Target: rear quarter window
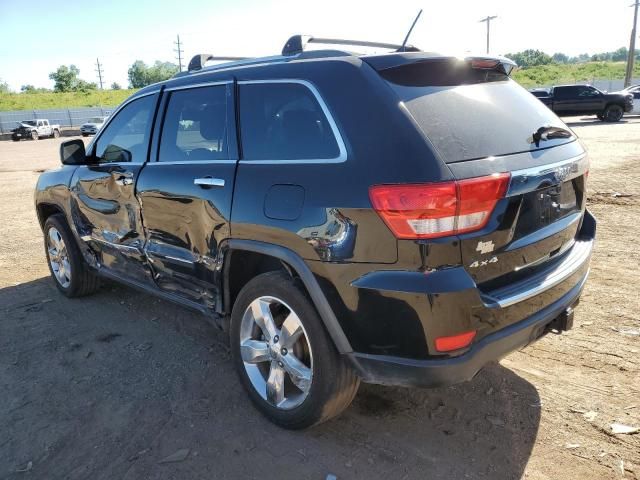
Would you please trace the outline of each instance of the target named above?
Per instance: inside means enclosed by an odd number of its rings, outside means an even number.
[[[312,91],[305,85],[299,83],[278,82],[250,83],[239,84],[240,125],[243,160],[332,160],[340,157],[340,149],[332,127],[323,109]]]

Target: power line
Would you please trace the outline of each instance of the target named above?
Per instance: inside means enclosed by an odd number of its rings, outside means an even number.
[[[96,65],[97,67],[95,71],[97,72],[99,80],[100,89],[102,90],[103,88],[103,73],[102,66],[99,61],[99,58],[96,58]]]
[[[176,44],[177,48],[173,50],[177,53],[178,67],[179,65],[179,71],[182,72],[182,55],[183,51],[181,48],[181,44],[179,35],[177,35],[177,41],[173,43]]]
[[[485,22],[486,22],[486,53],[489,54],[490,50],[490,22],[498,17],[496,16],[487,16],[479,21],[480,23]]]
[[[629,48],[626,72],[624,86],[625,88],[630,86],[633,76],[634,65],[635,59],[635,50],[636,28],[637,24],[638,8],[640,4],[640,0],[636,0],[636,2],[629,6],[634,7],[634,15]]]

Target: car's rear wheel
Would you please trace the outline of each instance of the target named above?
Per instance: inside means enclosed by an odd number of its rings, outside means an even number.
[[[66,222],[62,215],[57,214],[49,217],[44,224],[44,236],[45,250],[51,275],[57,288],[68,297],[75,297],[87,295],[98,290],[100,283],[96,275],[89,270]]]
[[[32,140],[38,140],[39,138],[39,136],[37,132],[32,130],[31,135]]]
[[[60,133],[59,130],[55,129],[54,131],[53,129],[53,136],[54,138],[58,138],[60,137]]]
[[[620,120],[623,116],[624,112],[623,108],[619,105],[609,105],[604,112],[604,120],[608,122],[616,122]]]
[[[233,307],[230,336],[233,359],[242,382],[254,404],[271,421],[284,428],[301,429],[323,422],[341,413],[353,400],[359,385],[359,379],[351,368],[336,350],[324,328],[313,305],[297,281],[284,272],[270,272],[256,277],[241,290]]]

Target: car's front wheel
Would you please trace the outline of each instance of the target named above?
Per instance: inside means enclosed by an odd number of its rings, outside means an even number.
[[[233,359],[242,382],[254,404],[271,421],[285,428],[296,429],[307,428],[336,416],[349,406],[358,389],[359,379],[351,368],[335,349],[313,305],[298,282],[284,272],[270,272],[255,277],[240,292],[233,307],[230,336]]]
[[[55,214],[46,219],[44,226],[44,236],[45,250],[51,275],[57,288],[67,297],[75,297],[87,295],[99,289],[99,280],[94,273],[90,271],[84,260],[72,234],[62,214]]]

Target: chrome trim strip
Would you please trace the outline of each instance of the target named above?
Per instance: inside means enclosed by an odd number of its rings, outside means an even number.
[[[211,164],[234,164],[238,162],[238,160],[230,159],[225,159],[223,160],[197,160],[175,161],[160,161],[148,162],[145,167],[147,166],[160,165],[179,165],[184,164],[188,165],[193,164],[198,164],[202,165]]]
[[[555,163],[517,170],[511,172],[511,177],[506,197],[510,197],[519,195],[533,191],[541,187],[554,185],[583,175],[589,168],[589,159],[585,152],[577,156]]]
[[[338,157],[331,159],[283,160],[257,160],[241,159],[238,163],[247,164],[317,164],[344,163],[347,159],[347,151],[343,138],[338,129],[337,125],[326,104],[316,87],[310,81],[299,79],[270,79],[266,80],[254,80],[238,81],[238,85],[277,83],[292,83],[302,85],[309,89],[316,99],[328,121],[339,148],[339,153]]]
[[[571,253],[558,265],[550,272],[546,272],[538,276],[528,280],[520,284],[510,285],[508,287],[495,291],[488,294],[489,299],[493,300],[499,307],[504,308],[508,307],[538,295],[558,285],[575,273],[589,260],[593,246],[593,241],[582,241],[575,243]],[[533,284],[529,287],[520,291],[518,289],[523,285]]]
[[[170,87],[166,87],[164,91],[172,91],[188,89],[214,86],[225,85],[233,83],[233,80],[224,80],[222,81],[217,81],[189,84],[182,85]]]
[[[142,251],[139,248],[131,246],[113,243],[106,240],[95,237],[91,235],[85,235],[80,238],[85,242],[93,241],[101,244],[106,245],[120,251],[130,252],[132,251],[136,253],[141,255]]]

